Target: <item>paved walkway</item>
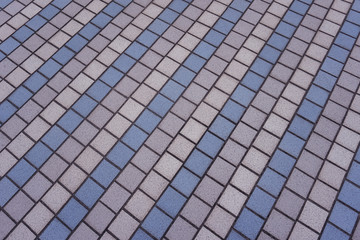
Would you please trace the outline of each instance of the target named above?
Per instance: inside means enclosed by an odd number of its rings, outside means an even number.
[[[0,0],[0,239],[140,239],[211,239],[321,239],[325,240],[360,239],[359,213],[360,209],[360,0],[173,0],[52,0]]]

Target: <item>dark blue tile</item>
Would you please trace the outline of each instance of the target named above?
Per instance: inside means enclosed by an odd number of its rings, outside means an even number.
[[[132,1],[130,0],[116,0],[114,1],[121,5],[125,7]]]
[[[53,126],[45,135],[42,139],[42,141],[48,145],[51,149],[56,150],[65,140],[68,136],[65,132],[58,127],[57,126]]]
[[[160,121],[161,119],[153,113],[150,111],[146,109],[140,116],[137,120],[136,123],[136,125],[143,129],[145,131],[150,134],[156,127]]]
[[[245,76],[244,76],[242,80],[242,84],[255,91],[258,91],[265,79],[257,74],[251,71],[248,71]]]
[[[131,239],[134,240],[153,240],[153,238],[151,237],[141,229],[139,228],[132,237]]]
[[[227,238],[225,239],[230,240],[245,240],[245,238],[240,235],[240,234],[233,230],[231,230],[231,231]]]
[[[37,72],[36,72],[30,76],[25,82],[24,85],[34,92],[37,92],[40,88],[44,86],[47,81],[47,79]]]
[[[234,0],[231,4],[230,6],[233,8],[237,9],[239,11],[244,12],[247,8],[249,6],[249,2],[241,0]]]
[[[53,5],[58,7],[58,8],[62,9],[66,6],[72,1],[70,0],[54,0],[52,3]]]
[[[39,73],[40,72],[46,76],[46,77],[51,78],[60,70],[62,66],[56,62],[52,59],[50,59],[39,69]]]
[[[305,140],[307,139],[312,130],[313,124],[296,115],[292,122],[291,123],[289,129],[291,132],[299,136]]]
[[[113,2],[111,2],[103,11],[113,17],[114,17],[120,13],[123,9],[123,7]]]
[[[358,211],[360,211],[360,190],[358,187],[351,183],[347,181],[345,181],[342,187],[339,195],[339,199],[350,206]]]
[[[337,77],[339,76],[342,70],[343,66],[343,64],[339,62],[327,57],[323,63],[321,69],[322,70],[327,72]]]
[[[113,65],[120,70],[125,73],[134,65],[136,61],[128,56],[124,54],[121,54],[119,58],[115,61]]]
[[[149,110],[150,109],[162,117],[167,113],[172,106],[173,104],[174,103],[162,96],[163,95],[158,94],[154,99],[149,106]]]
[[[348,179],[355,183],[355,184],[360,185],[360,164],[354,161],[352,164],[348,174],[347,179]]]
[[[96,168],[94,172],[91,175],[93,178],[103,186],[107,188],[110,184],[115,178],[119,172],[119,170],[115,167],[105,160],[103,160]]]
[[[349,53],[349,51],[334,44],[331,48],[328,54],[328,56],[329,56],[343,63],[345,63],[348,57]]]
[[[297,158],[299,155],[305,143],[303,140],[296,136],[288,132],[286,132],[285,135],[281,141],[279,147],[281,149],[293,156]]]
[[[11,170],[8,174],[8,177],[14,181],[17,185],[22,186],[27,182],[30,177],[35,173],[36,169],[29,164],[28,162],[23,159],[20,160],[20,161],[16,163],[16,164]]]
[[[223,108],[221,112],[221,114],[231,120],[236,123],[239,121],[245,110],[246,109],[242,106],[229,99]]]
[[[247,237],[251,239],[255,239],[260,231],[261,228],[264,222],[261,218],[245,208],[240,215],[236,222],[234,226],[235,229],[242,233]]]
[[[233,23],[237,23],[237,22],[240,18],[242,14],[242,13],[231,8],[229,8],[223,13],[222,18],[223,18]]]
[[[67,239],[67,238],[70,234],[70,230],[63,224],[57,219],[56,218],[52,220],[52,221],[46,228],[44,232],[40,235],[40,239],[43,240],[60,240]]]
[[[61,211],[58,215],[58,216],[66,225],[72,229],[74,229],[84,217],[88,211],[87,210],[86,208],[81,205],[78,201],[73,198],[70,199],[70,200]]]
[[[35,15],[32,19],[27,22],[26,25],[27,26],[33,30],[36,31],[42,27],[42,26],[48,21],[39,15]]]
[[[334,207],[331,212],[331,214],[329,220],[337,226],[339,227],[348,233],[351,234],[357,220],[358,215],[359,214],[348,207],[338,201],[337,201],[334,206]]]
[[[179,84],[172,80],[169,80],[165,85],[160,92],[167,97],[174,101],[176,101],[180,96],[183,92],[185,88]]]
[[[217,47],[221,44],[225,37],[225,35],[214,30],[210,30],[208,34],[205,36],[204,40],[216,46]]]
[[[258,188],[255,188],[255,189],[252,194],[251,194],[247,203],[246,206],[265,218],[267,217],[271,210],[275,202],[275,199],[271,196],[262,190]]]
[[[133,42],[128,48],[125,52],[127,54],[136,59],[140,59],[143,54],[147,51],[147,48],[143,46],[136,42]]]
[[[156,205],[172,217],[175,218],[178,213],[186,201],[186,198],[176,191],[171,187],[168,187],[167,189],[158,201]]]
[[[75,110],[79,113],[84,117],[85,117],[96,107],[97,103],[92,99],[86,95],[82,95],[79,100],[73,105],[73,109]]]
[[[170,5],[169,4],[169,8],[170,8],[178,12],[179,13],[181,13],[188,5],[187,3],[181,0],[175,0],[177,1],[172,1]]]
[[[309,7],[308,5],[299,1],[294,1],[290,7],[290,9],[302,15],[304,15]]]
[[[12,2],[12,0],[4,0],[0,2],[0,6],[1,8],[5,8],[6,6]]]
[[[84,38],[82,37],[78,34],[77,34],[69,40],[66,44],[66,46],[72,49],[73,51],[78,52],[89,42]]]
[[[88,207],[91,208],[99,198],[102,194],[104,191],[99,185],[89,178],[85,181],[85,182],[79,189],[76,193],[75,196],[81,201]]]
[[[145,141],[148,136],[148,135],[137,127],[133,125],[124,136],[123,138],[123,142],[125,143],[135,150],[138,150],[140,147]]]
[[[248,106],[254,97],[255,93],[252,91],[248,89],[241,85],[239,85],[234,92],[231,97],[232,99],[246,107]]]
[[[355,38],[349,36],[342,33],[339,33],[335,40],[335,43],[340,46],[350,51],[352,48],[356,40]]]
[[[360,25],[360,15],[359,13],[352,10],[351,9],[347,15],[347,19],[346,20],[353,23]]]
[[[223,141],[219,138],[209,132],[206,132],[205,134],[198,145],[198,148],[204,152],[212,157],[215,157],[223,145],[224,141]]]
[[[250,69],[256,73],[264,77],[268,77],[267,76],[271,70],[273,66],[273,65],[259,58],[257,58]]]
[[[13,34],[13,37],[19,41],[22,42],[26,41],[34,32],[35,31],[33,31],[26,26],[24,25]]]
[[[216,117],[215,121],[211,124],[210,129],[211,133],[212,132],[224,140],[225,140],[228,138],[235,126],[235,125],[220,115]]]
[[[280,23],[276,29],[276,32],[280,34],[289,38],[291,38],[295,31],[295,27],[283,21],[281,22]]]
[[[322,89],[315,85],[312,85],[306,96],[306,98],[317,104],[321,106],[324,106],[328,98],[329,94],[328,92]]]
[[[200,70],[204,65],[206,61],[202,58],[197,55],[193,54],[191,54],[186,60],[184,64],[184,65],[195,72],[199,72]]]
[[[276,48],[281,51],[283,51],[285,48],[289,40],[287,38],[275,33],[269,38],[268,44]]]
[[[98,27],[90,23],[89,23],[79,32],[80,34],[81,35],[87,39],[90,40],[98,34],[100,30]]]
[[[52,19],[60,10],[50,4],[46,6],[40,13],[40,15],[47,19],[48,20]]]
[[[5,177],[0,180],[0,207],[4,207],[4,206],[15,193],[16,193],[18,189],[8,178]]]
[[[180,15],[174,11],[173,11],[169,9],[165,9],[158,17],[160,19],[170,24],[171,24],[175,21],[174,20]]]
[[[55,54],[53,56],[54,59],[63,65],[65,65],[75,54],[70,50],[64,46]]]
[[[46,146],[43,143],[39,142],[35,144],[35,145],[25,156],[25,158],[38,168],[49,158],[52,153],[52,151]]]
[[[59,127],[60,126],[64,129],[69,133],[72,133],[80,124],[83,119],[83,118],[73,111],[71,110],[70,110],[65,114],[62,116],[58,123]]]
[[[159,37],[155,34],[147,30],[146,30],[138,37],[137,41],[138,41],[148,47],[150,47]]]
[[[191,71],[183,66],[181,66],[175,73],[173,76],[173,79],[184,86],[186,86],[187,87],[194,78],[195,77],[195,73]]]
[[[332,90],[336,82],[337,78],[321,70],[320,70],[315,78],[314,83],[315,83],[320,86],[324,88],[329,91],[333,91]]]
[[[265,45],[265,46],[261,51],[259,56],[272,63],[275,64],[279,57],[281,53],[280,51],[274,48],[269,45]]]
[[[286,180],[285,178],[280,175],[269,168],[267,168],[261,177],[259,182],[258,185],[267,191],[275,196],[278,196],[280,193]]]
[[[282,174],[286,176],[288,176],[290,173],[296,161],[295,158],[292,157],[288,155],[280,150],[276,150],[276,151],[272,158],[271,159],[269,166],[277,171]]]
[[[162,35],[168,27],[170,25],[158,19],[155,19],[153,23],[149,26],[149,30],[150,30],[155,33],[159,35]]]
[[[18,107],[20,107],[26,103],[33,95],[32,93],[22,86],[20,86],[10,95],[9,99],[12,103]]]
[[[196,149],[191,153],[185,164],[186,167],[199,176],[202,177],[212,161],[212,159],[207,156]]]
[[[91,23],[92,23],[101,28],[104,28],[112,19],[112,18],[103,13],[99,13],[96,17],[92,19]]]
[[[341,28],[341,30],[342,32],[355,38],[357,38],[357,36],[360,31],[360,26],[354,24],[349,22],[345,21]]]
[[[10,37],[0,44],[0,50],[4,52],[5,54],[9,54],[14,50],[21,44],[14,39],[15,38]]]
[[[199,55],[205,58],[205,59],[209,59],[212,54],[213,54],[216,49],[216,48],[207,43],[203,41],[201,41],[199,45],[195,48],[194,52]]]
[[[95,81],[95,82],[90,88],[87,92],[87,94],[94,98],[95,100],[100,101],[107,95],[111,88],[102,82],[100,81]]]
[[[122,169],[128,162],[132,157],[134,155],[134,151],[127,147],[127,146],[120,142],[118,142],[115,146],[109,153],[106,157],[116,165]]]
[[[321,235],[321,236],[320,240],[348,240],[349,238],[349,236],[344,233],[340,230],[334,227],[332,224],[328,223],[327,223],[323,232]]]
[[[7,100],[0,104],[0,120],[1,122],[5,122],[9,118],[15,113],[17,109],[8,101]]]
[[[187,170],[183,168],[178,172],[178,173],[171,184],[173,187],[185,195],[189,197],[197,185],[200,179],[195,175]]]
[[[298,109],[298,114],[305,118],[314,123],[316,122],[320,114],[322,109],[318,106],[312,103],[307,100],[304,100],[300,107],[299,111]]]
[[[121,80],[124,75],[124,74],[112,67],[109,67],[101,77],[100,79],[112,87],[113,87]]]
[[[158,239],[162,238],[165,232],[172,222],[172,219],[156,208],[153,208],[142,224],[142,227],[155,237]]]
[[[287,12],[284,17],[284,21],[285,21],[296,26],[298,26],[300,23],[302,19],[302,16],[297,13],[296,13],[292,11],[287,11]]]
[[[231,30],[234,25],[234,24],[224,19],[220,18],[216,23],[214,27],[214,29],[215,29],[220,32],[227,35]]]

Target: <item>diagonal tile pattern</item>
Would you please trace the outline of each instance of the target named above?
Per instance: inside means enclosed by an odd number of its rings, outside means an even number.
[[[2,0],[0,4],[0,239],[142,239],[360,239],[360,88],[360,1],[355,0],[114,0]]]

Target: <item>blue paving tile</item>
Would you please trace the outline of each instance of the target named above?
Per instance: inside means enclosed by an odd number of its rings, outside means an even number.
[[[349,52],[349,51],[334,44],[331,48],[328,54],[331,58],[335,59],[343,63],[345,63],[346,59],[348,58]]]
[[[169,110],[172,106],[173,104],[172,102],[161,95],[157,95],[150,104],[149,106],[149,110],[150,109],[159,115],[163,117]]]
[[[132,1],[130,0],[116,0],[114,1],[121,5],[125,7],[126,6]]]
[[[187,3],[181,0],[175,0],[174,2],[173,0],[169,6],[169,8],[170,8],[180,13],[185,10],[185,9],[188,5]]]
[[[54,61],[55,60],[50,59],[39,69],[39,73],[40,72],[46,76],[46,77],[51,78],[60,70],[61,66],[61,65]]]
[[[341,29],[342,32],[355,38],[357,37],[357,35],[360,31],[360,26],[354,24],[350,22],[345,21]]]
[[[340,46],[350,51],[355,42],[355,38],[353,38],[342,33],[339,33],[335,40],[335,43]]]
[[[248,89],[241,85],[239,85],[235,90],[231,97],[232,99],[246,107],[249,105],[253,98],[254,98],[255,94],[254,92]]]
[[[127,54],[136,59],[140,59],[143,54],[147,51],[147,48],[143,46],[136,42],[133,42],[128,48],[125,52]]]
[[[14,50],[21,44],[17,42],[14,38],[11,37],[5,40],[5,41],[1,43],[0,48],[0,50],[4,52],[5,54],[9,54]]]
[[[247,209],[244,209],[237,220],[234,226],[235,229],[242,233],[247,237],[251,239],[255,239],[260,231],[261,228],[264,222],[261,218],[253,213]]]
[[[250,69],[258,74],[259,74],[264,77],[267,77],[272,68],[272,64],[269,63],[259,58],[255,60],[255,61]]]
[[[8,177],[14,181],[17,185],[22,186],[27,182],[30,177],[35,173],[35,168],[32,167],[28,162],[23,159],[20,160],[20,161],[16,163],[16,164],[11,170],[8,174]]]
[[[159,37],[155,34],[147,30],[146,30],[138,37],[137,41],[138,41],[148,47],[150,47]]]
[[[227,240],[244,240],[246,239],[239,234],[233,230],[232,229],[228,237],[227,236]]]
[[[316,77],[315,78],[314,83],[324,88],[329,91],[332,91],[333,88],[337,79],[337,78],[325,72],[320,70]]]
[[[72,1],[70,0],[54,0],[52,3],[53,5],[58,7],[58,8],[62,9],[66,6]]]
[[[201,42],[200,42],[198,46],[195,48],[194,52],[199,55],[205,58],[205,59],[209,59],[212,54],[213,54],[216,49],[216,48],[207,43],[203,41]]]
[[[173,79],[184,86],[188,86],[193,79],[194,79],[195,75],[195,73],[186,68],[182,66],[175,72],[174,76],[173,74]]]
[[[12,0],[5,0],[0,2],[0,6],[1,8],[5,8],[6,6],[12,2]]]
[[[237,22],[241,16],[242,14],[242,13],[231,8],[229,8],[224,12],[225,13],[221,16],[225,19],[233,23],[237,23]]]
[[[151,237],[141,229],[138,229],[135,233],[131,239],[134,240],[153,240],[153,238]]]
[[[60,126],[69,133],[72,133],[80,124],[83,119],[83,118],[73,111],[71,110],[70,110],[66,113],[65,113],[63,117],[62,116],[58,123],[59,125]]]
[[[25,158],[35,166],[38,168],[49,158],[52,153],[52,151],[46,146],[42,143],[41,142],[37,142],[34,146],[25,156]]]
[[[115,2],[111,2],[103,11],[108,14],[112,17],[114,17],[120,13],[123,9],[123,7],[118,4],[114,3]]]
[[[134,151],[127,147],[127,146],[120,142],[118,142],[115,146],[109,153],[106,157],[116,165],[121,168],[123,168],[126,164],[132,157],[134,155]]]
[[[243,12],[245,11],[249,4],[247,1],[238,0],[234,0],[230,5],[231,7]]]
[[[87,179],[85,182],[79,189],[76,193],[75,196],[81,201],[88,207],[91,208],[99,198],[104,191],[99,185],[92,180],[91,179]]]
[[[66,44],[66,46],[73,50],[73,51],[78,52],[89,42],[84,38],[82,37],[78,34],[77,34],[69,40]]]
[[[274,48],[269,45],[265,45],[265,46],[261,51],[259,56],[272,63],[275,64],[279,57],[281,53],[280,51]]]
[[[123,142],[125,143],[135,150],[138,150],[140,147],[145,141],[148,135],[137,127],[136,126],[132,126],[124,136],[123,138]]]
[[[23,26],[16,31],[13,35],[14,38],[21,42],[24,42],[35,32],[31,30],[31,29],[24,25],[25,26]],[[13,38],[8,38],[11,39]]]
[[[76,200],[72,197],[67,204],[65,206],[60,212],[58,216],[66,225],[72,229],[74,229],[79,223],[83,218],[87,212],[87,209],[83,206]]]
[[[58,127],[56,126],[54,126],[48,131],[42,139],[42,141],[48,145],[51,149],[56,150],[65,140],[68,136],[65,132]]]
[[[31,90],[31,91],[36,92],[43,86],[44,86],[47,81],[47,79],[43,76],[37,72],[36,72],[28,78],[24,83],[25,86]]]
[[[306,98],[319,105],[323,107],[325,104],[328,98],[329,94],[328,92],[322,89],[315,85],[312,85],[309,90],[306,96]]]
[[[352,210],[348,207],[337,201],[335,204],[330,216],[329,220],[336,225],[345,231],[350,234],[352,231],[355,225],[358,215],[359,214]]]
[[[170,225],[172,221],[172,219],[156,208],[153,208],[142,224],[142,227],[154,236],[155,238],[160,239],[164,234],[167,229]]]
[[[184,63],[184,65],[195,72],[199,72],[200,70],[204,65],[206,61],[200,57],[194,54],[190,54],[189,56]]]
[[[185,164],[186,167],[196,174],[201,177],[203,176],[207,168],[208,168],[212,161],[212,159],[207,156],[196,149],[191,153],[191,154]]]
[[[57,61],[63,65],[64,65],[68,62],[69,62],[71,58],[75,55],[72,51],[65,47],[63,47],[55,54],[54,54],[53,58]]]
[[[302,19],[302,16],[297,13],[296,13],[292,11],[287,11],[287,12],[284,17],[283,20],[293,25],[298,26],[300,23]]]
[[[259,182],[258,185],[267,191],[275,196],[278,196],[280,193],[281,189],[282,189],[286,179],[277,173],[272,170],[268,168],[267,168],[261,177]]]
[[[17,191],[19,189],[7,178],[5,177],[0,180],[0,207],[3,207],[9,200]]]
[[[262,77],[251,71],[248,71],[242,80],[242,84],[255,91],[258,91],[260,87],[264,81],[265,79]]]
[[[111,17],[110,17],[103,13],[99,13],[96,17],[91,20],[91,24],[92,23],[101,28],[103,28],[111,21]]]
[[[288,176],[290,173],[296,161],[294,158],[288,155],[280,150],[276,150],[276,151],[271,160],[269,164],[269,166],[285,176]]]
[[[350,238],[346,234],[341,231],[333,226],[333,225],[328,223],[325,227],[320,239],[321,240],[347,240]]]
[[[8,101],[4,101],[0,106],[0,120],[1,122],[5,122],[11,116],[15,113],[17,109]]]
[[[31,98],[33,94],[26,89],[22,86],[21,86],[15,90],[10,96],[9,99],[12,103],[18,107],[20,107]]]
[[[95,180],[105,187],[108,187],[113,180],[117,175],[119,172],[119,170],[111,164],[108,162],[104,160],[97,166],[95,170],[91,175]]]
[[[327,57],[323,63],[321,69],[337,77],[339,76],[342,70],[343,66],[343,64],[337,61]]]
[[[178,173],[171,184],[173,187],[185,195],[189,197],[192,192],[198,183],[200,179],[198,177],[187,170],[183,168],[178,172]]]
[[[289,24],[282,21],[281,23],[280,21],[280,23],[276,29],[276,32],[286,37],[291,38],[294,33],[296,28],[293,26],[292,26]]]
[[[34,16],[31,20],[30,20],[26,23],[26,27],[27,26],[33,30],[36,31],[39,29],[47,22],[46,19],[45,19],[39,15]]]
[[[136,123],[136,125],[143,129],[145,131],[150,134],[156,127],[160,121],[161,119],[153,113],[150,111],[146,109],[140,116],[137,120]]]
[[[176,191],[171,187],[168,187],[157,203],[157,206],[160,208],[172,217],[175,218],[178,213],[186,201],[186,198]]]
[[[255,188],[254,192],[251,195],[246,205],[246,206],[265,218],[268,216],[275,202],[275,199],[265,192],[258,188]]]
[[[245,111],[245,108],[235,102],[230,99],[227,102],[223,108],[221,112],[221,114],[234,122],[238,122]]]
[[[347,21],[360,25],[359,22],[360,24],[360,15],[359,13],[352,10],[350,10],[347,16]]]
[[[58,9],[50,4],[51,5],[47,5],[40,13],[40,15],[47,19],[48,20],[49,20],[55,16],[59,11],[59,9]]]
[[[313,103],[309,102],[311,101],[304,100],[300,107],[298,111],[298,114],[303,117],[314,123],[316,122],[320,114],[322,109],[318,106],[317,106]]]
[[[268,44],[272,46],[281,51],[283,51],[285,48],[289,40],[287,38],[275,33],[273,33],[268,42]]]
[[[198,145],[198,148],[212,157],[215,157],[221,148],[224,142],[219,138],[209,132],[206,132],[205,134]]]
[[[296,115],[292,122],[291,123],[289,129],[290,131],[298,136],[299,136],[305,140],[308,138],[310,133],[311,133],[313,126],[313,124],[306,120],[305,120],[297,115]]]
[[[354,161],[352,164],[348,174],[347,178],[353,182],[358,185],[360,185],[360,164]]]
[[[296,136],[288,132],[286,132],[285,135],[281,141],[279,147],[281,149],[293,156],[296,157],[298,157],[305,143],[303,140]]]
[[[124,54],[123,54],[114,62],[113,66],[114,66],[120,70],[125,73],[134,65],[136,61],[128,56]]]
[[[360,211],[360,190],[358,187],[347,181],[345,181],[343,185],[339,195],[339,199],[350,206],[358,211]]]
[[[214,27],[214,29],[215,29],[220,32],[224,34],[228,34],[231,30],[234,25],[234,24],[226,20],[220,18],[216,23]]]
[[[304,15],[309,7],[308,5],[299,1],[294,1],[290,7],[290,9],[302,15]]]
[[[150,25],[148,29],[155,33],[159,35],[162,35],[166,30],[168,27],[170,25],[158,19],[155,19],[153,23],[151,24]]]
[[[100,30],[98,27],[90,23],[88,23],[84,28],[83,27],[79,33],[88,40],[90,40],[98,34]]]
[[[85,117],[96,107],[97,103],[92,99],[86,95],[82,95],[77,102],[73,105],[73,109],[75,110],[84,117]]]
[[[70,234],[70,230],[62,223],[57,219],[55,218],[46,228],[44,232],[40,235],[40,239],[43,240],[60,240],[67,239],[67,238]]]
[[[121,80],[124,75],[124,74],[114,68],[111,67],[107,69],[101,77],[100,79],[112,87],[113,87]]]
[[[225,37],[225,35],[214,30],[210,30],[206,36],[205,36],[204,40],[212,44],[217,47],[219,46],[224,39]]]
[[[158,18],[170,24],[171,24],[175,21],[174,20],[180,15],[174,11],[173,11],[169,9],[165,9],[159,16]]]
[[[178,99],[185,89],[184,87],[174,81],[170,80],[165,84],[165,85],[160,92],[167,97],[174,101],[175,101]]]
[[[99,101],[101,101],[110,90],[110,87],[105,84],[104,83],[100,81],[96,81],[89,89],[87,92],[88,94],[96,100]]]
[[[226,140],[229,136],[233,129],[234,129],[235,125],[220,115],[216,117],[215,121],[211,124],[210,129],[212,132],[224,140]]]

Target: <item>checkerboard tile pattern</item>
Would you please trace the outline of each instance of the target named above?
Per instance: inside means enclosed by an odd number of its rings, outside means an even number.
[[[360,1],[355,0],[74,0],[2,0],[0,4],[0,239],[241,239],[360,239],[360,73]]]

